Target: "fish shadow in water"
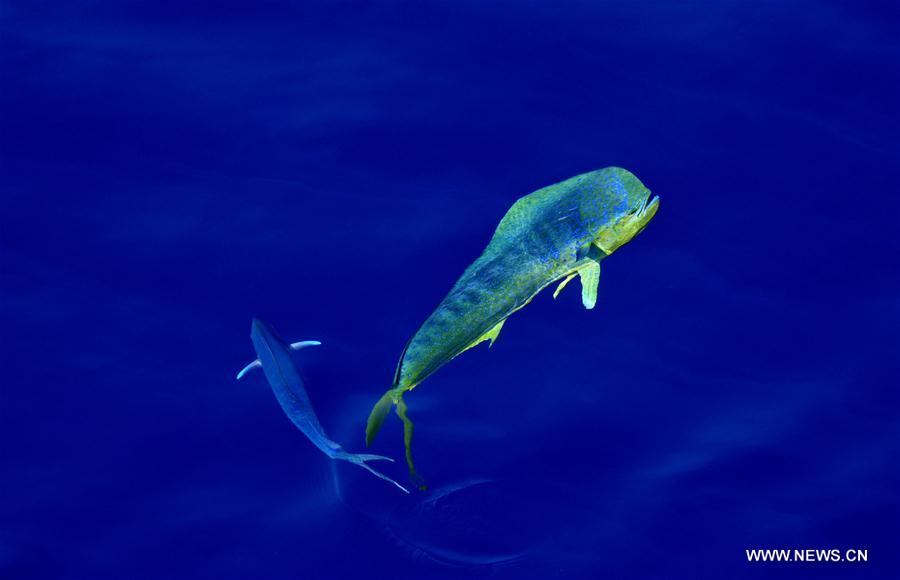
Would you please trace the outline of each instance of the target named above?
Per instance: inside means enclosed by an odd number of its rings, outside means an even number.
[[[565,523],[567,511],[546,500],[548,496],[566,497],[543,482],[524,480],[496,480],[484,479],[468,481],[405,497],[386,516],[385,525],[387,532],[403,546],[418,555],[451,567],[502,567],[523,565],[533,558]]]

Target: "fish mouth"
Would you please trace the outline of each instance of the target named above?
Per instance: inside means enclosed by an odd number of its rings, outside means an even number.
[[[650,214],[647,219],[651,218],[656,213],[659,203],[659,196],[648,195],[644,200],[642,204],[638,209],[636,213],[638,217],[643,217],[646,212]]]
[[[659,197],[647,194],[649,195],[644,199],[642,203],[634,212],[632,218],[634,220],[642,222],[643,225],[650,221],[657,211],[659,203]]]
[[[613,225],[600,231],[595,240],[596,245],[607,255],[611,254],[618,248],[632,239],[643,230],[655,215],[659,205],[659,197],[648,194],[640,205],[623,216]]]
[[[636,226],[635,235],[639,234],[647,225],[655,215],[658,209],[659,203],[659,196],[648,195],[639,209],[635,214],[633,218]]]
[[[658,195],[653,196],[645,206],[645,213],[650,213],[649,217],[652,218],[658,210],[660,200]]]

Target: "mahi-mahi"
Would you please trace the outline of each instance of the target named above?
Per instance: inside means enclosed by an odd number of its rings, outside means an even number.
[[[411,474],[416,476],[411,453],[412,425],[403,396],[456,356],[484,341],[494,342],[507,318],[530,302],[543,288],[560,281],[553,298],[577,275],[581,280],[583,306],[591,310],[596,303],[601,261],[638,234],[657,212],[659,200],[629,171],[614,166],[580,175],[536,191],[516,201],[504,216],[483,254],[468,267],[446,296],[407,343],[396,369],[392,386],[374,406],[367,423],[366,442],[371,443],[392,407],[396,404],[398,417],[403,421],[406,458]]]

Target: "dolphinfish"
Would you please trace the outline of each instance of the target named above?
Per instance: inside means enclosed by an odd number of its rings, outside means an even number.
[[[485,250],[465,271],[446,296],[408,342],[400,358],[391,387],[374,406],[367,421],[366,442],[370,445],[394,404],[403,423],[406,458],[412,475],[416,476],[411,452],[412,426],[403,396],[460,353],[484,341],[494,342],[507,318],[528,303],[545,287],[560,281],[553,298],[576,276],[580,278],[582,303],[589,310],[595,306],[602,261],[640,232],[656,213],[660,201],[629,171],[614,166],[580,175],[536,191],[516,201],[504,216]]]

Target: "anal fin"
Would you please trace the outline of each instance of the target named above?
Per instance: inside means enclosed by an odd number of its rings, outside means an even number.
[[[489,330],[471,343],[464,349],[459,352],[464,352],[485,341],[490,341],[490,345],[491,347],[496,340],[500,331],[504,324],[506,319],[503,319]]]

